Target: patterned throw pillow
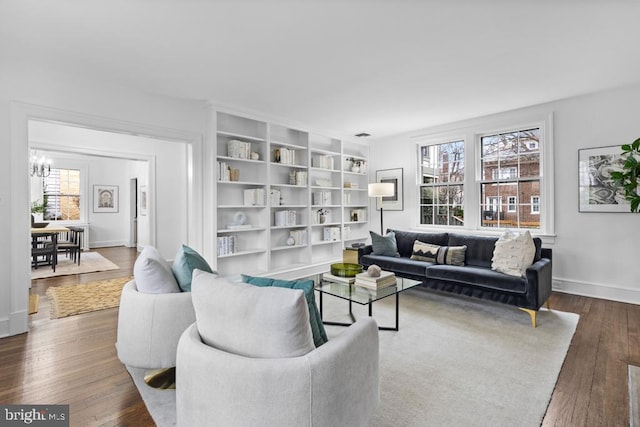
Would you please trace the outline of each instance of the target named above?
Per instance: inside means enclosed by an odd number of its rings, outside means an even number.
[[[467,246],[440,246],[422,242],[416,240],[414,243],[411,259],[416,260],[430,262],[440,264],[445,264],[459,266],[464,266],[465,264],[466,252]]]
[[[464,266],[465,264],[466,253],[467,245],[463,246],[444,246],[439,248],[437,255],[436,262],[439,264],[444,264],[458,266]]]
[[[414,242],[411,258],[409,259],[429,262],[436,263],[437,255],[440,246],[422,242],[416,239]]]
[[[528,267],[532,265],[536,251],[535,244],[528,230],[521,234],[508,230],[496,242],[492,260],[492,270],[515,276],[524,276]]]

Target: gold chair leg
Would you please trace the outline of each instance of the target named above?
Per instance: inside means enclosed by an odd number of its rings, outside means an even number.
[[[546,301],[546,308],[549,310],[551,310],[550,303],[550,299],[549,297]]]
[[[144,378],[145,383],[151,387],[158,389],[175,389],[175,375],[176,371],[175,366],[171,368],[167,368],[147,370],[145,373]]]
[[[536,320],[537,312],[538,311],[529,309],[519,307],[519,309],[529,314],[531,319],[532,327],[534,328],[538,327],[537,326]]]

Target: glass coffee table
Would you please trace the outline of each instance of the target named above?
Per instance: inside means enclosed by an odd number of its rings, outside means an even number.
[[[351,284],[331,282],[323,280],[321,275],[317,280],[314,289],[319,292],[319,309],[321,318],[324,324],[329,325],[348,326],[355,322],[355,318],[352,312],[352,304],[368,305],[368,315],[372,317],[372,308],[373,302],[395,295],[395,327],[379,326],[379,330],[386,330],[399,331],[399,294],[422,283],[421,281],[406,278],[398,277],[395,285],[377,290],[365,288]],[[348,301],[349,309],[349,314],[353,323],[325,321],[323,315],[323,296],[325,294],[340,298]]]

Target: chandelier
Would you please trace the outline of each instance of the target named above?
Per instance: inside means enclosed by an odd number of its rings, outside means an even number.
[[[36,151],[32,151],[31,156],[30,175],[32,176],[36,175],[36,176],[44,178],[50,176],[51,166],[51,160],[47,160],[43,155],[39,159]]]

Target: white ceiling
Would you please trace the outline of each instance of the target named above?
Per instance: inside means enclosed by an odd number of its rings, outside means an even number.
[[[366,131],[377,137],[640,82],[640,37],[637,22],[640,15],[640,0],[510,0],[370,1],[308,0],[273,1],[61,0],[0,0],[0,48],[10,55],[28,55],[44,63],[61,65],[152,93],[210,102],[345,135]]]

